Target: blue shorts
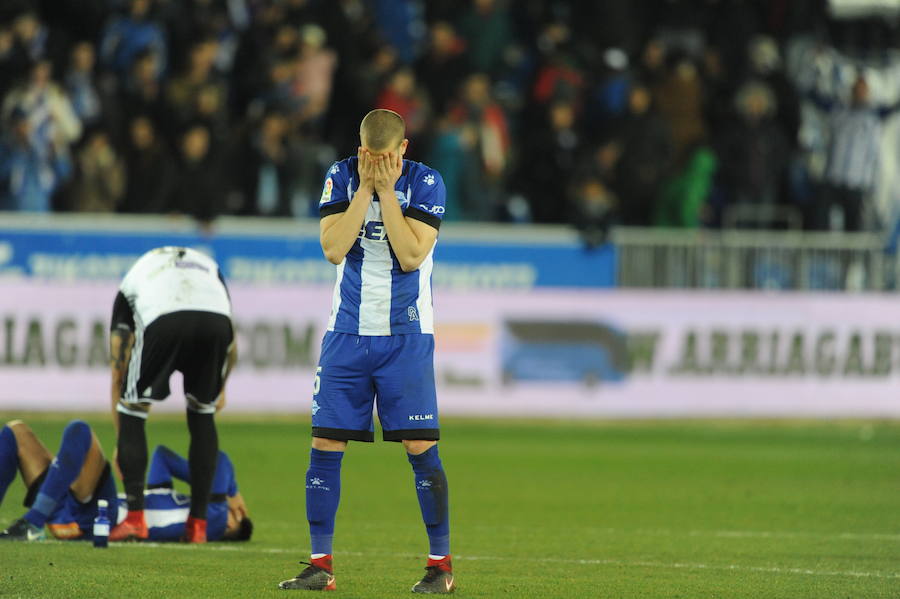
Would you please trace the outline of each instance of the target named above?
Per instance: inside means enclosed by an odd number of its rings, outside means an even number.
[[[66,528],[58,529],[57,525],[63,526],[77,524],[82,533],[81,539],[91,539],[93,535],[93,521],[97,514],[97,500],[106,499],[109,506],[110,521],[114,519],[116,512],[117,499],[115,483],[111,471],[111,467],[107,463],[91,496],[86,502],[79,501],[71,492],[67,492],[51,515],[47,523],[53,535],[61,539],[71,538]],[[30,485],[23,503],[27,507],[31,507],[46,477],[48,470],[44,470]],[[59,530],[67,534],[59,536]]]
[[[439,440],[439,431],[433,362],[434,338],[429,334],[412,334],[385,336],[367,336],[329,331],[323,338],[321,356],[317,370],[312,406],[313,436],[339,440],[374,441],[373,406],[377,400],[377,410],[385,441],[418,440]]]

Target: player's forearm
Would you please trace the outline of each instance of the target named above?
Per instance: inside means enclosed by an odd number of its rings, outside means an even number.
[[[371,193],[359,189],[355,194],[347,210],[339,215],[335,215],[327,224],[323,223],[322,230],[320,234],[320,242],[325,256],[332,264],[340,264],[355,242],[358,236],[371,200]]]
[[[114,427],[117,437],[119,429],[119,420],[117,406],[121,396],[121,392],[131,354],[134,337],[131,332],[123,329],[114,329],[110,335],[110,350],[111,384],[110,390],[111,406]]]
[[[390,245],[402,269],[406,272],[411,272],[419,267],[430,249],[429,239],[420,239],[407,221],[398,203],[395,198],[385,200],[381,200],[382,216]],[[379,192],[379,198],[391,197]]]
[[[111,387],[111,407],[112,419],[116,436],[118,439],[119,427],[119,420],[117,408],[122,382],[121,377],[117,377],[115,371],[113,373]]]

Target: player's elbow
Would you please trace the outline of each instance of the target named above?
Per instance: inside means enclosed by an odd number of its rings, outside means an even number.
[[[423,261],[424,257],[418,256],[408,256],[402,257],[398,256],[398,261],[401,268],[405,272],[412,272],[418,269]]]
[[[332,248],[327,248],[323,247],[323,253],[326,259],[331,263],[335,265],[339,265],[344,259],[344,254]]]

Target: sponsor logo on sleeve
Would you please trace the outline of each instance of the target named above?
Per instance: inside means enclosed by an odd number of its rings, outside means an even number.
[[[332,178],[330,177],[326,179],[320,201],[320,205],[327,203],[331,198],[334,184]]]
[[[422,204],[417,207],[421,210],[431,214],[437,215],[441,215],[445,213],[445,207],[437,205],[429,206]]]

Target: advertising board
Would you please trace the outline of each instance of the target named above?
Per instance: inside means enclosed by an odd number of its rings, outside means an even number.
[[[900,305],[888,295],[727,293],[602,290],[446,291],[435,294],[437,323],[435,369],[443,414],[560,417],[758,416],[900,416]],[[66,283],[25,279],[0,282],[0,410],[104,410],[109,406],[107,351],[108,318],[116,288],[114,283]],[[321,337],[327,320],[332,293],[329,285],[291,286],[232,285],[231,290],[235,311],[240,359],[227,389],[230,411],[308,412]],[[173,383],[174,396],[158,409],[183,410],[179,386]]]

